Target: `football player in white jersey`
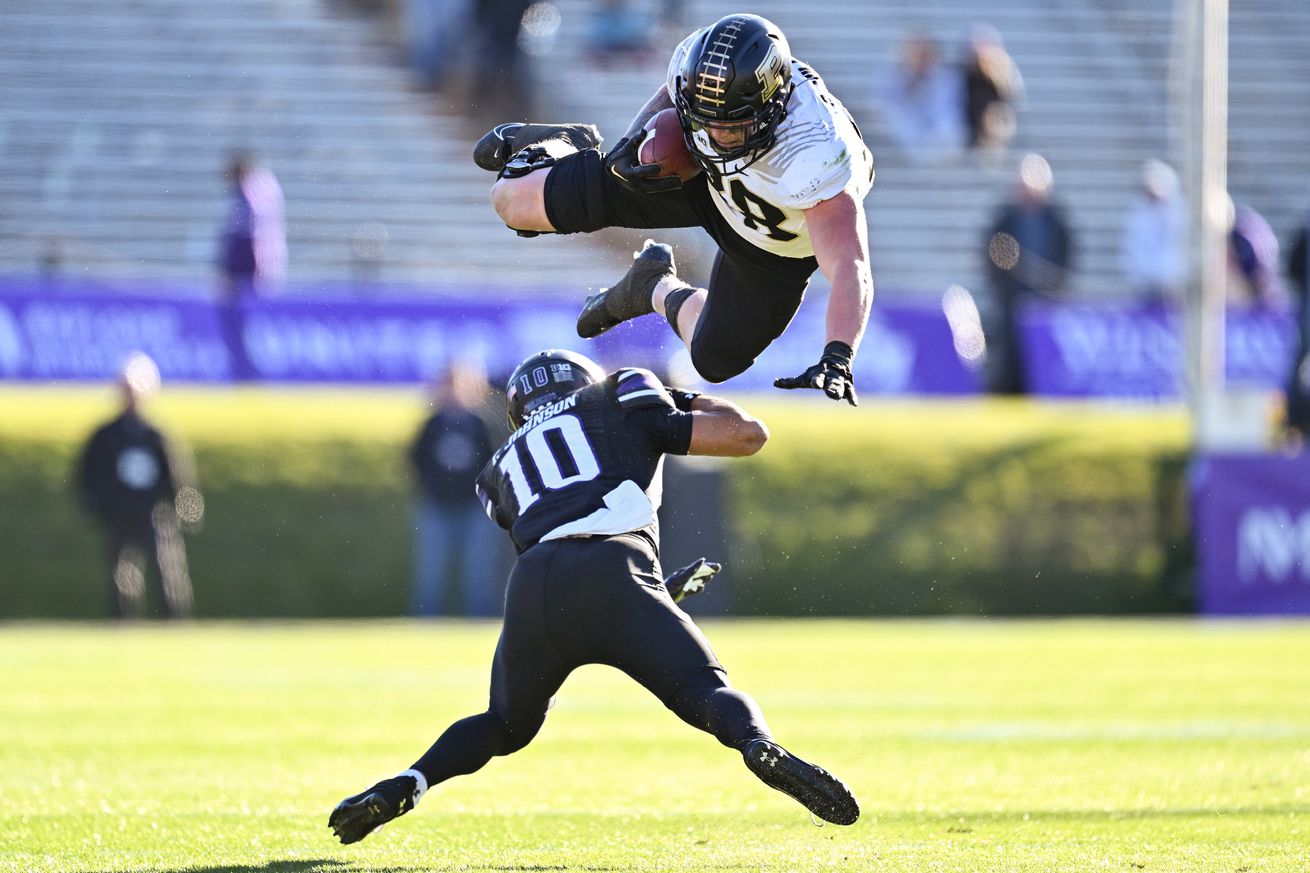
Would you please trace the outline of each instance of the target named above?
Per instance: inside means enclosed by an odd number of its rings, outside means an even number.
[[[850,365],[866,325],[873,294],[863,202],[873,181],[873,159],[851,117],[814,72],[794,58],[778,26],[753,14],[732,14],[688,36],[673,53],[667,80],[638,112],[627,133],[606,155],[599,152],[600,138],[593,125],[506,124],[497,126],[475,145],[475,162],[500,174],[490,199],[505,223],[522,234],[591,232],[609,226],[649,228],[703,226],[720,246],[707,289],[691,288],[677,276],[670,246],[649,242],[620,281],[588,300],[578,320],[578,334],[591,338],[628,319],[658,311],[686,344],[698,373],[715,383],[744,372],[792,320],[814,270],[821,269],[831,284],[826,320],[826,343],[819,361],[800,375],[775,380],[779,388],[818,388],[832,398],[857,403]],[[685,183],[638,159],[647,121],[664,109],[676,108],[689,150],[704,172]]]

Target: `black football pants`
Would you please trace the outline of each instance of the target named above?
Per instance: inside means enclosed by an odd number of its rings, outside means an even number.
[[[740,749],[753,739],[770,736],[762,714],[751,698],[729,686],[723,669],[698,628],[673,602],[663,584],[658,560],[647,539],[634,535],[557,540],[539,544],[522,553],[509,578],[504,624],[493,662],[489,710],[453,723],[414,766],[432,785],[458,775],[476,772],[494,756],[511,754],[527,745],[541,728],[554,695],[570,672],[585,664],[606,664],[622,670],[649,690],[684,721],[715,736],[724,745]]]
[[[787,258],[760,249],[738,234],[714,203],[705,172],[675,191],[644,195],[628,190],[604,170],[602,155],[593,148],[563,158],[550,168],[544,194],[547,216],[559,233],[592,232],[606,227],[661,228],[701,226],[720,245],[707,289],[708,297],[689,347],[693,363],[701,376],[711,382],[722,382],[748,369],[763,350],[783,333],[798,309],[817,264],[816,258]]]

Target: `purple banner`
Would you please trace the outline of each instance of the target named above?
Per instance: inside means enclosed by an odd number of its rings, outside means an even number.
[[[1304,454],[1294,457],[1268,456],[1215,456],[1200,460],[1194,478],[1195,532],[1199,570],[1200,608],[1208,614],[1310,614],[1310,455]]]
[[[1181,313],[1163,308],[1122,305],[1069,305],[1036,305],[1023,310],[1020,327],[1026,373],[1034,394],[1059,397],[1114,397],[1148,400],[1172,400],[1182,396],[1184,372],[1184,321]],[[1281,388],[1287,380],[1296,343],[1296,326],[1292,316],[1282,313],[1231,311],[1227,317],[1225,346],[1227,379],[1231,382]]]
[[[0,378],[28,380],[105,380],[113,376],[131,351],[144,351],[157,362],[165,378],[197,382],[225,382],[234,378],[232,359],[217,308],[205,301],[99,294],[48,294],[26,291],[0,293]]]
[[[252,300],[232,309],[194,298],[130,296],[65,288],[58,293],[41,292],[0,287],[0,378],[35,380],[102,380],[111,378],[129,352],[140,349],[156,359],[165,380],[215,382],[239,379],[280,382],[413,383],[432,377],[453,356],[472,356],[484,360],[491,373],[505,374],[525,356],[548,346],[585,352],[607,366],[640,365],[671,373],[675,380],[687,382],[693,375],[683,346],[659,316],[649,316],[621,326],[593,341],[579,340],[574,329],[579,301],[561,297],[498,297],[491,288],[480,298],[399,299],[290,297]],[[859,391],[872,394],[968,394],[979,390],[978,376],[957,356],[951,327],[940,306],[878,302],[854,368]],[[775,377],[797,374],[817,361],[824,345],[824,297],[808,299],[785,334],[771,345],[751,369],[725,384],[729,390],[771,389]]]

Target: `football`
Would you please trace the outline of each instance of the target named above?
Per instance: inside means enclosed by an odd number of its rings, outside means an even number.
[[[677,176],[684,181],[690,180],[701,172],[701,168],[692,157],[684,140],[682,128],[675,109],[669,108],[658,113],[647,122],[646,129],[650,132],[640,145],[638,156],[642,164],[658,164],[661,168],[660,176]]]

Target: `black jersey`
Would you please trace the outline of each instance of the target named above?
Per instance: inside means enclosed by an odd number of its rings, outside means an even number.
[[[692,415],[677,408],[671,395],[655,375],[643,369],[622,369],[599,382],[535,411],[493,456],[478,477],[476,489],[489,517],[508,530],[519,553],[542,541],[581,536],[642,532],[658,545],[656,513],[662,496],[661,463],[664,453],[686,454],[691,441]]]
[[[83,449],[78,468],[78,485],[86,507],[115,525],[148,525],[154,507],[160,500],[172,499],[176,490],[173,467],[162,433],[134,412],[125,412],[97,430]]]

